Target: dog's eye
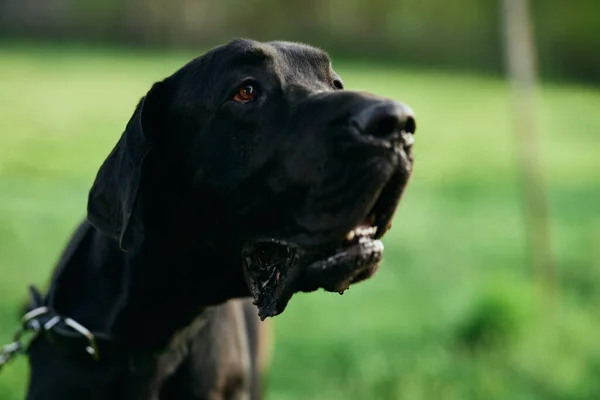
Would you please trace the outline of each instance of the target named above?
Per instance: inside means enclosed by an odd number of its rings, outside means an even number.
[[[243,103],[248,103],[254,100],[258,91],[253,85],[245,84],[239,88],[237,92],[233,98],[236,102]]]

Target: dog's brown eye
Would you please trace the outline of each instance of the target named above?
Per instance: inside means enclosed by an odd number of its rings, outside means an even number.
[[[257,91],[254,86],[250,85],[243,85],[234,96],[234,100],[241,103],[247,103],[251,101],[255,98]]]

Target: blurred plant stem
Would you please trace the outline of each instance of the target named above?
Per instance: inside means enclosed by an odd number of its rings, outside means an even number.
[[[511,84],[516,140],[517,159],[522,189],[524,219],[527,238],[527,244],[533,275],[541,290],[544,302],[548,301],[548,306],[552,307],[558,293],[558,279],[551,248],[547,200],[543,172],[539,158],[538,127],[536,121],[536,81],[535,52],[528,0],[503,0],[501,3],[503,19],[506,59],[509,79]]]

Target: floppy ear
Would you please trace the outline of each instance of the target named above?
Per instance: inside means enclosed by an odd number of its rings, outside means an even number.
[[[144,239],[144,228],[141,213],[141,193],[142,177],[148,168],[145,164],[152,145],[152,141],[159,132],[161,107],[164,102],[164,83],[158,81],[145,96],[139,102],[120,139],[99,170],[88,197],[87,218],[92,225],[105,234],[118,240],[121,249],[126,250]]]

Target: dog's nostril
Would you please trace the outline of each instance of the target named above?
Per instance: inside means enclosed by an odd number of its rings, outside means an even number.
[[[416,130],[416,124],[415,119],[411,116],[407,116],[404,122],[404,126],[400,129],[403,131],[409,133],[414,134]]]
[[[400,130],[401,130],[399,118],[395,115],[379,115],[369,121],[364,130],[364,133],[371,136],[380,138],[384,138]]]
[[[356,125],[362,134],[368,136],[381,139],[387,139],[403,131],[407,133],[414,133],[416,128],[415,120],[410,109],[398,103],[390,102],[376,105],[363,110],[356,116],[355,121]]]

